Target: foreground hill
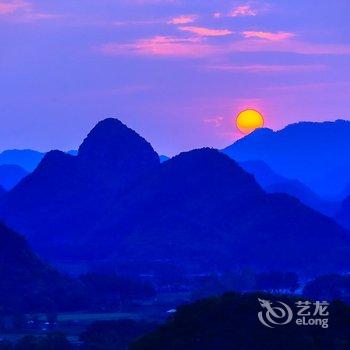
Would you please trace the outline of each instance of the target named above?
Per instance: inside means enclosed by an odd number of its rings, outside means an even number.
[[[294,309],[295,298],[270,295],[259,295],[255,294],[247,295],[227,294],[223,296],[203,300],[180,307],[172,317],[155,331],[142,337],[130,346],[130,350],[208,350],[230,350],[234,349],[245,350],[270,350],[291,349],[327,350],[331,349],[345,350],[350,348],[350,336],[348,330],[350,323],[350,310],[348,306],[338,302],[332,303],[329,307],[329,328],[323,328],[319,326],[297,326],[294,318],[289,324],[277,326],[273,329],[269,329],[261,324],[258,319],[258,312],[262,311],[258,298],[274,301],[275,300],[282,301]]]
[[[77,301],[82,297],[74,293],[78,290],[74,287],[74,283],[61,275],[49,266],[40,261],[37,257],[31,250],[23,237],[12,231],[0,223],[0,312],[29,312],[33,311],[40,312],[70,309],[75,309]]]
[[[337,121],[317,123],[313,122],[303,122],[289,125],[285,128],[275,132],[268,129],[259,129],[223,150],[228,155],[239,162],[257,160],[263,161],[277,173],[287,178],[299,180],[320,196],[336,196],[342,192],[349,182],[350,164],[349,154],[350,150],[350,121],[338,120]]]
[[[285,194],[267,194],[256,182],[253,176],[244,171],[238,164],[227,156],[213,149],[201,149],[181,154],[161,164],[157,155],[148,142],[117,120],[108,119],[101,122],[92,130],[79,149],[78,156],[73,156],[57,151],[48,153],[34,172],[2,198],[0,213],[8,224],[28,236],[36,249],[47,258],[55,262],[65,259],[77,264],[102,260],[119,265],[136,265],[148,272],[153,268],[167,264],[179,266],[189,273],[198,273],[238,267],[250,267],[258,269],[286,269],[307,273],[323,271],[341,271],[349,269],[349,234],[332,220],[318,213]]]

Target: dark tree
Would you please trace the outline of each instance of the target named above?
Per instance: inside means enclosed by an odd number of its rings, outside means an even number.
[[[2,340],[1,342],[0,340],[0,350],[13,350],[13,346],[12,343],[6,340]]]
[[[130,346],[130,350],[260,350],[348,350],[350,346],[350,308],[339,302],[331,304],[329,308],[329,328],[325,328],[313,326],[299,326],[294,322],[271,329],[261,324],[258,319],[258,312],[262,310],[257,298],[282,301],[292,306],[297,300],[291,297],[255,294],[227,294],[221,297],[210,298],[180,307],[172,317],[155,331],[137,340]]]
[[[19,340],[15,347],[15,350],[71,350],[72,346],[66,338],[64,334],[60,333],[50,333],[44,337],[26,336]]]
[[[342,300],[348,303],[350,302],[350,276],[346,275],[341,275],[334,274],[330,275],[326,275],[318,277],[311,281],[306,284],[303,290],[303,294],[307,297],[310,297],[319,300]]]

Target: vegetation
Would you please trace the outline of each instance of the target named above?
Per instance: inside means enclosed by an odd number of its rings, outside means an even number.
[[[147,335],[136,341],[130,346],[130,350],[230,350],[234,349],[245,350],[328,350],[332,349],[341,350],[350,349],[350,335],[348,331],[350,324],[350,308],[339,302],[334,302],[330,307],[330,314],[329,319],[330,327],[326,329],[313,326],[299,326],[292,322],[274,329],[267,328],[258,322],[257,314],[261,309],[257,299],[263,297],[259,294],[227,294],[221,297],[215,297],[199,301],[192,304],[180,307],[174,315],[166,323]],[[283,301],[290,305],[296,301],[292,298],[280,296],[266,295],[266,299]]]
[[[0,350],[72,350],[73,348],[72,346],[63,334],[59,333],[50,333],[45,336],[26,336],[20,339],[16,344],[12,344],[11,342],[7,341],[0,341]]]
[[[350,275],[341,275],[333,274],[329,275],[320,276],[309,282],[305,286],[303,290],[303,294],[308,297],[320,300],[341,300],[345,302],[350,303]]]

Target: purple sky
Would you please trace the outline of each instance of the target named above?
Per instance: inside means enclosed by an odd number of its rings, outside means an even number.
[[[230,0],[47,0],[0,0],[0,121],[0,149],[17,148],[32,148],[42,150],[76,148],[86,134],[97,121],[109,116],[116,116],[149,140],[158,152],[170,155],[193,148],[205,146],[224,147],[239,137],[234,126],[235,114],[241,109],[256,108],[265,115],[267,127],[278,129],[289,123],[301,120],[334,120],[338,118],[350,119],[350,0],[284,0],[247,2]]]

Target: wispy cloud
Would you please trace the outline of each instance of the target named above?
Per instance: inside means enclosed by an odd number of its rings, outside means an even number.
[[[97,49],[101,52],[108,55],[133,55],[156,56],[181,57],[191,57],[193,58],[206,56],[214,54],[216,52],[216,48],[204,42],[199,38],[180,38],[165,36],[157,36],[152,38],[139,40],[133,43],[124,44],[116,43],[108,43],[101,46]]]
[[[222,124],[224,120],[224,118],[220,116],[216,116],[218,117],[205,118],[203,121],[204,123],[213,125],[215,127],[220,127]]]
[[[7,15],[12,14],[18,11],[26,11],[31,9],[32,7],[33,6],[29,3],[25,1],[17,0],[13,1],[0,1],[0,15]]]
[[[129,86],[125,86],[117,88],[111,90],[111,93],[116,94],[131,94],[135,93],[148,91],[152,89],[152,87],[148,85],[127,85]]]
[[[256,38],[268,40],[273,41],[279,41],[288,39],[292,38],[296,35],[295,34],[290,32],[275,32],[255,31],[245,31],[242,33],[245,38]]]
[[[91,24],[102,24],[106,26],[110,26],[110,25],[118,27],[137,26],[143,26],[159,24],[163,24],[164,22],[164,20],[159,20],[153,19],[155,20],[132,20],[116,21],[108,22],[110,21],[91,22]]]
[[[350,83],[346,81],[342,81],[338,82],[328,82],[312,83],[308,83],[289,85],[283,85],[271,86],[264,88],[264,90],[277,91],[284,92],[282,91],[291,92],[303,90],[311,91],[318,90],[333,90],[338,87],[343,88],[345,89],[350,87]]]
[[[101,45],[96,50],[106,55],[138,55],[160,57],[185,57],[189,58],[208,57],[215,55],[222,58],[236,52],[244,52],[248,53],[263,52],[269,53],[278,52],[294,53],[304,55],[350,55],[350,45],[342,44],[322,44],[296,40],[292,37],[282,40],[283,35],[273,39],[250,37],[234,41],[222,43],[217,43],[207,40],[206,36],[229,35],[226,32],[218,33],[207,32],[206,29],[194,32],[197,36],[187,38],[171,36],[156,36],[149,38],[136,40],[135,42],[127,43],[112,42]],[[306,70],[312,68],[307,66],[299,67],[295,66],[292,68],[289,66],[269,67],[265,65],[248,65],[244,66],[223,66],[221,70],[227,69],[228,70],[264,71],[286,71],[291,69],[298,70]],[[314,69],[320,69],[322,66],[314,66]]]
[[[0,0],[0,16],[4,16],[8,20],[20,22],[32,22],[40,20],[46,20],[63,17],[62,15],[44,12],[42,12],[35,8],[34,4],[32,2],[21,0],[14,0],[2,1]]]
[[[211,70],[229,72],[255,73],[284,73],[305,72],[320,71],[328,68],[324,65],[276,65],[258,64],[246,65],[224,64],[220,64],[216,65],[209,65],[204,68]]]
[[[237,41],[232,43],[227,49],[228,51],[235,52],[279,52],[294,53],[304,55],[350,55],[350,45],[344,44],[313,43],[294,39],[293,38],[284,40],[264,40],[253,38],[249,38]]]
[[[229,35],[233,33],[231,30],[225,29],[214,29],[202,27],[194,26],[183,26],[178,28],[181,29],[179,30],[190,32],[200,36],[210,37],[211,36],[225,36]]]
[[[123,2],[131,4],[149,5],[158,4],[176,3],[178,1],[176,0],[122,0]]]
[[[169,24],[178,25],[191,23],[195,22],[198,18],[198,16],[196,15],[183,15],[181,16],[175,17],[168,21],[167,23]]]
[[[228,17],[243,17],[256,16],[259,14],[260,10],[257,9],[259,8],[254,7],[249,4],[245,4],[236,7],[227,13],[217,12],[213,13],[213,17],[215,18]]]
[[[230,17],[242,17],[251,16],[255,16],[258,14],[258,10],[254,8],[249,5],[242,5],[233,9],[228,15]]]

